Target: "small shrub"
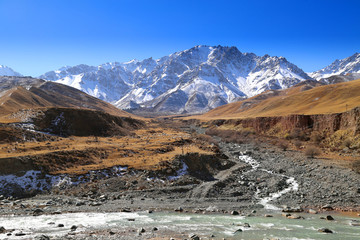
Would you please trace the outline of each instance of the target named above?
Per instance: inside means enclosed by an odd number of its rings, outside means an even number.
[[[346,138],[348,139],[345,139],[343,143],[344,147],[350,148],[352,144],[352,142],[350,138]]]
[[[295,140],[294,145],[297,149],[300,149],[302,145],[302,142],[300,141],[296,141]]]
[[[323,137],[319,132],[312,132],[310,138],[311,141],[317,145],[322,141]]]
[[[284,152],[285,151],[289,148],[289,144],[287,142],[283,141],[279,142],[279,144],[280,150],[281,148]]]
[[[306,141],[309,140],[309,139],[306,134],[304,130],[297,128],[293,129],[287,136],[286,135],[287,139],[297,139],[302,141]]]
[[[357,160],[353,162],[352,165],[352,169],[356,172],[360,174],[360,160]]]
[[[320,155],[321,153],[321,151],[317,148],[313,146],[310,146],[306,148],[305,153],[306,156],[313,158],[316,156]]]

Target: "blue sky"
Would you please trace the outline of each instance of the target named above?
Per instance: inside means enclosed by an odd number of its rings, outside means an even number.
[[[25,75],[37,76],[47,71],[54,70],[66,65],[88,64],[95,65],[112,61],[124,62],[135,58],[140,60],[150,57],[157,58],[198,45],[213,45],[236,46],[241,52],[253,52],[259,55],[267,54],[285,57],[305,71],[315,71],[338,59],[344,58],[360,51],[360,20],[359,15],[360,1],[354,0],[331,1],[315,0],[288,1],[272,0],[233,1],[227,0],[216,1],[206,0],[116,0],[83,1],[79,0],[0,0],[0,64],[9,66]]]

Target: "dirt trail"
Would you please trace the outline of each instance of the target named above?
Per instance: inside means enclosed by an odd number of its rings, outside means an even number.
[[[187,194],[187,198],[198,198],[202,199],[206,197],[208,193],[216,183],[226,180],[232,173],[242,167],[244,167],[244,163],[236,163],[234,166],[228,169],[221,171],[216,175],[214,176],[215,180],[211,181],[207,181],[200,184]]]

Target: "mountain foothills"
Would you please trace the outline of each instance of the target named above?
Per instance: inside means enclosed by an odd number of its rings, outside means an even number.
[[[289,88],[305,80],[316,80],[322,83],[329,84],[354,80],[360,78],[360,54],[358,53],[342,60],[337,60],[330,65],[318,71],[311,73],[306,73],[295,65],[289,62],[283,57],[279,57],[266,55],[258,56],[253,53],[242,53],[235,47],[211,46],[197,46],[190,49],[174,53],[156,60],[151,58],[140,61],[134,60],[124,63],[112,62],[97,66],[79,65],[71,67],[67,66],[55,71],[51,71],[43,74],[39,78],[60,83],[71,86],[110,103],[121,109],[126,109],[138,113],[146,111],[154,113],[169,114],[202,113],[222,105],[251,97],[268,90],[276,90]],[[18,76],[19,74],[3,66],[0,75],[9,75]]]
[[[62,108],[85,109],[106,112],[106,113],[122,117],[133,117],[133,115],[117,108],[110,104],[69,86],[49,81],[28,77],[1,76],[0,79],[0,117],[12,122],[12,120],[13,114],[23,110],[54,108]],[[13,119],[14,120],[22,120],[20,119]]]

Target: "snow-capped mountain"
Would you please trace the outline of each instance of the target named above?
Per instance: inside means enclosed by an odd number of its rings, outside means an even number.
[[[327,78],[336,75],[345,75],[351,73],[360,73],[360,53],[355,53],[355,54],[351,56],[341,60],[336,60],[331,64],[328,66],[320,70],[310,73],[309,75],[315,79],[319,80],[323,78]]]
[[[84,65],[80,65],[73,67],[67,67],[44,74],[40,78],[59,82],[72,86],[109,102],[122,109],[144,107],[158,112],[177,113],[187,113],[204,112],[224,104],[255,95],[269,89],[281,89],[290,87],[310,77],[298,67],[287,61],[284,57],[258,56],[252,53],[242,53],[235,47],[221,47],[197,46],[190,49],[172,54],[156,60],[151,58],[140,61],[135,60],[124,63],[108,63],[95,67]]]
[[[16,72],[12,69],[9,67],[2,65],[0,65],[0,76],[23,76],[20,73]]]

